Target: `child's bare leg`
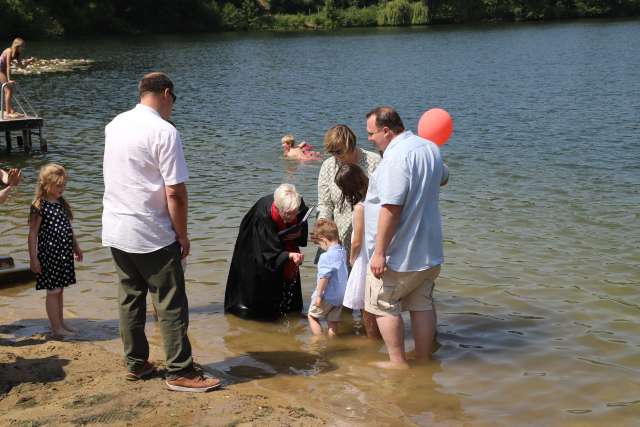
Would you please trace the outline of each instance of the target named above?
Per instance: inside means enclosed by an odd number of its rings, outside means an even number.
[[[11,103],[10,101],[11,97],[10,92],[10,88],[7,86],[5,86],[4,91],[4,104],[3,108],[5,114],[11,114],[11,108],[10,110]]]
[[[60,324],[61,324],[63,329],[74,334],[78,332],[76,329],[69,326],[64,322],[64,302],[63,304],[64,296],[63,298],[64,292],[64,288],[62,288],[60,294],[59,298],[59,302]]]
[[[61,322],[60,303],[60,296],[62,289],[57,289],[53,290],[48,290],[46,297],[46,310],[50,325],[53,336],[67,336],[72,334],[70,332],[65,330]]]
[[[331,337],[335,337],[337,334],[338,333],[339,321],[328,321],[328,336]]]
[[[323,332],[322,327],[318,319],[315,318],[311,316],[308,316],[309,325],[311,330],[314,335],[322,335]]]
[[[5,89],[5,112],[9,115],[13,115],[14,113],[12,106],[12,90],[11,86],[6,86]]]
[[[366,336],[371,339],[374,339],[378,340],[382,339],[377,323],[375,315],[370,313],[365,310],[362,310],[362,322],[364,326]]]

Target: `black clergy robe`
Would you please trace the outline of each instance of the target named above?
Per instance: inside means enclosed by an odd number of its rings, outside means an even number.
[[[278,226],[271,216],[271,207],[274,199],[272,194],[259,199],[244,217],[241,223],[234,250],[226,286],[224,307],[225,311],[242,317],[267,320],[278,318],[284,312],[301,312],[303,307],[299,270],[295,273],[288,297],[289,301],[283,309],[281,304],[285,282],[284,268],[289,259],[284,240],[278,237]],[[301,235],[294,243],[298,246],[307,246],[308,224],[304,223],[301,228]],[[297,219],[299,223],[308,209],[302,200]]]

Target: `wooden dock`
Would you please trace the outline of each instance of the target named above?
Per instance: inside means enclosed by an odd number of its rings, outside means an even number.
[[[13,148],[17,146],[21,152],[30,153],[33,151],[33,135],[38,136],[39,148],[40,152],[47,152],[47,145],[46,140],[43,136],[42,131],[44,121],[41,117],[35,116],[22,116],[22,117],[10,119],[0,119],[0,134],[4,133],[5,144],[5,148],[8,153],[12,152]]]
[[[33,151],[33,135],[37,135],[39,139],[40,152],[47,152],[47,143],[42,132],[44,122],[31,105],[26,96],[22,96],[18,91],[18,85],[14,82],[10,83],[3,83],[0,87],[0,136],[4,131],[6,152],[10,153],[14,147],[12,133],[17,133],[15,140],[17,146],[22,151],[28,154]],[[13,103],[18,113],[18,117],[9,117],[5,112],[5,90],[8,86],[12,88],[13,92]]]

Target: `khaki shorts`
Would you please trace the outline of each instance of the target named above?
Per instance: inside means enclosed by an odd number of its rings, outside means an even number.
[[[308,315],[315,318],[320,319],[325,319],[332,322],[339,322],[341,318],[342,305],[338,306],[329,304],[323,300],[320,306],[313,304],[309,307]]]
[[[375,315],[382,316],[398,315],[403,311],[428,311],[433,310],[432,294],[436,279],[440,272],[441,266],[433,267],[427,270],[412,272],[398,272],[387,269],[380,280],[375,277],[367,265],[367,271],[365,297],[365,310]]]

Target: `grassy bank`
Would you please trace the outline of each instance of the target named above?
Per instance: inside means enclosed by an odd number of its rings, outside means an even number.
[[[100,34],[121,34],[272,30],[331,29],[343,27],[356,27],[426,25],[432,23],[452,23],[529,21],[592,17],[623,17],[640,16],[640,0],[378,0],[183,0],[179,2],[161,0],[0,0],[0,35],[8,39],[19,35],[28,38],[57,37]]]

